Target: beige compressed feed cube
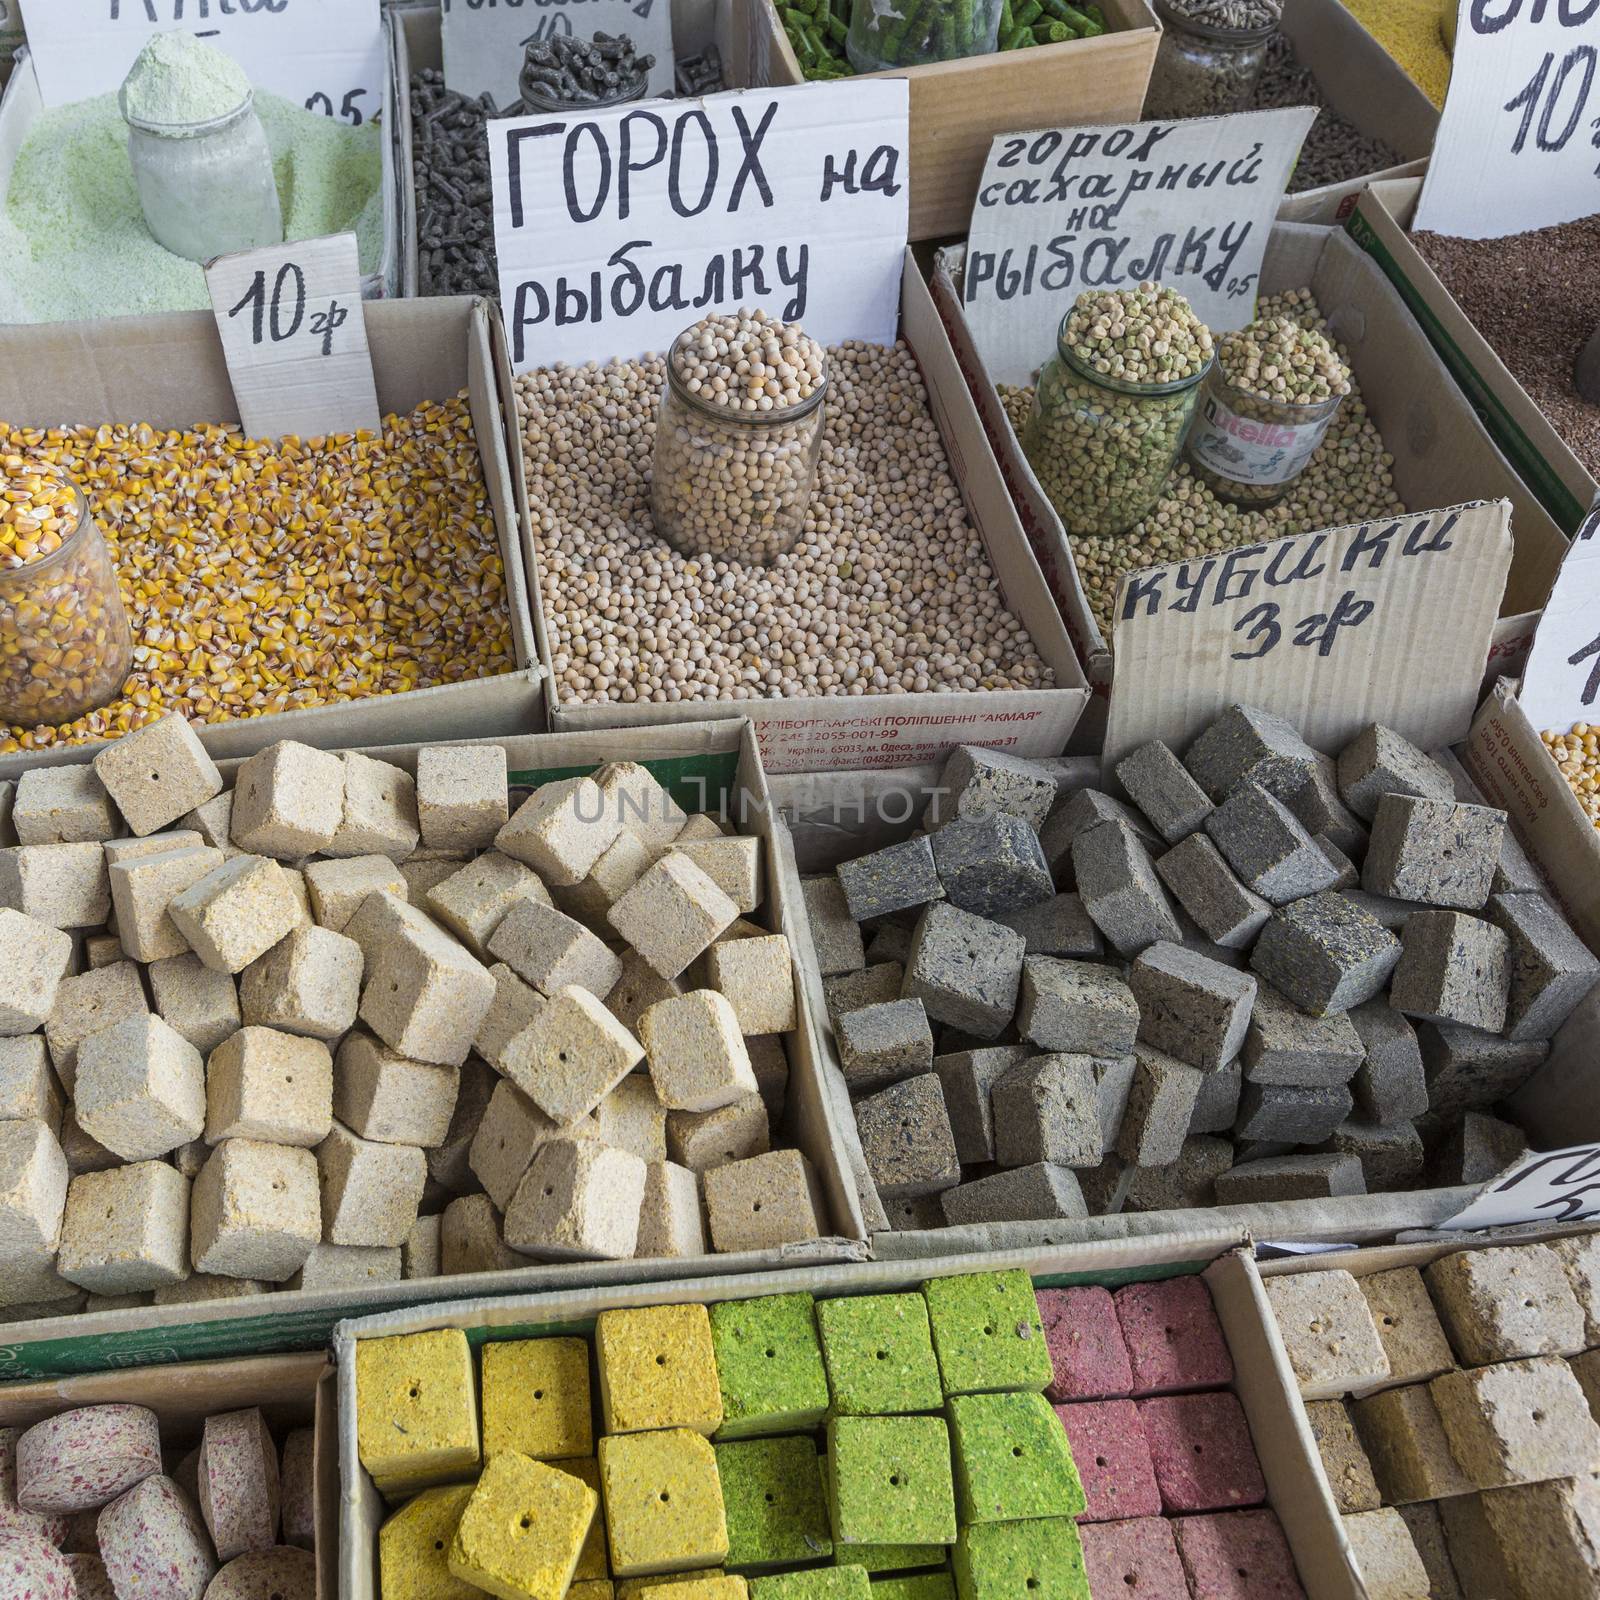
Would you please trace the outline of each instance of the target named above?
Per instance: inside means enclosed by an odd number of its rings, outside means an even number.
[[[829,1222],[810,1163],[774,1138],[788,1072],[782,1036],[798,1026],[792,952],[767,911],[761,843],[709,815],[687,816],[641,762],[618,761],[511,796],[504,746],[421,747],[413,773],[385,759],[280,741],[223,774],[186,729],[163,719],[107,768],[57,769],[22,786],[28,842],[0,852],[0,927],[13,957],[0,985],[0,1308],[187,1304],[282,1289],[322,1291],[545,1261],[766,1249],[825,1235]]]

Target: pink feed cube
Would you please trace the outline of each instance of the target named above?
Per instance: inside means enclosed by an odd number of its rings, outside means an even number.
[[[1265,1485],[1243,1412],[1236,1398],[1229,1391],[1155,1398],[1137,1402],[1163,1504],[1168,1515],[1242,1508],[1260,1504],[1265,1497]]]
[[[1231,1357],[1206,1284],[1196,1275],[1131,1285],[1117,1291],[1114,1301],[1132,1373],[1131,1393],[1136,1396],[1199,1391],[1227,1386],[1234,1378]]]
[[[1112,1400],[1056,1406],[1056,1412],[1064,1427],[1086,1496],[1087,1506],[1077,1519],[1081,1524],[1155,1517],[1161,1515],[1161,1498],[1144,1429],[1136,1404],[1130,1400]]]
[[[1111,1293],[1100,1286],[1038,1291],[1036,1297],[1055,1374],[1046,1394],[1054,1402],[1067,1402],[1125,1396],[1132,1392],[1133,1379]]]
[[[1180,1518],[1169,1524],[1193,1592],[1210,1600],[1306,1600],[1290,1551],[1276,1515],[1267,1509]]]
[[[1141,1518],[1082,1527],[1080,1534],[1091,1596],[1137,1595],[1138,1600],[1189,1600],[1191,1592],[1168,1524],[1159,1518]]]

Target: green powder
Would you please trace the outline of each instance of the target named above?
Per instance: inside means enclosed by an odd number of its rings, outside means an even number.
[[[46,111],[37,119],[17,159],[0,224],[0,323],[63,321],[209,307],[203,268],[160,247],[147,230],[127,151],[127,129],[115,94],[110,94]],[[255,104],[271,149],[288,240],[355,231],[363,272],[376,271],[382,255],[384,222],[381,175],[382,124],[370,122],[356,129],[264,92],[256,93]]]
[[[186,32],[158,33],[143,49],[123,84],[123,104],[129,116],[141,122],[162,125],[213,121],[237,109],[251,92],[250,81],[242,68],[230,57]]]

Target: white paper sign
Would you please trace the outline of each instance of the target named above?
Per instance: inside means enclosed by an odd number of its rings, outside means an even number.
[[[669,95],[675,84],[670,0],[442,0],[441,34],[445,84],[452,90],[475,97],[487,91],[501,109],[520,99],[519,77],[527,42],[559,36],[591,38],[598,33],[630,36],[639,55],[655,56],[646,91],[651,96]]]
[[[1600,722],[1600,512],[1592,512],[1572,539],[1539,621],[1518,694],[1519,703],[1535,730],[1567,732],[1577,722]]]
[[[380,0],[44,0],[29,8],[24,24],[46,107],[117,91],[144,45],[155,33],[183,29],[224,51],[244,67],[253,85],[350,124],[361,125],[381,113],[385,65]]]
[[[566,361],[625,359],[668,348],[677,333],[711,311],[763,306],[828,345],[852,339],[889,344],[896,338],[900,282],[908,221],[908,89],[905,79],[855,80],[711,96],[697,101],[650,101],[610,110],[490,121],[489,138],[502,306],[516,371]]]
[[[1552,1223],[1576,1222],[1600,1215],[1600,1145],[1586,1144],[1552,1152],[1530,1154],[1485,1186],[1466,1208],[1440,1226],[1450,1229],[1473,1229],[1541,1222]]]
[[[1461,0],[1448,94],[1415,215],[1414,228],[1467,238],[1499,237],[1579,219],[1600,211],[1600,4],[1595,0]]]
[[[380,429],[381,421],[361,299],[357,240],[352,233],[228,254],[207,265],[207,282],[244,431],[250,438],[274,438],[291,433],[302,437]]]
[[[1183,121],[1044,130],[996,136],[991,146],[972,215],[963,287],[966,316],[989,375],[995,382],[1023,384],[1054,350],[1059,321],[1083,290],[1125,288],[1147,279],[1171,285],[1186,295],[1203,321],[1216,332],[1237,329],[1252,321],[1260,263],[1288,178],[1316,111],[1304,107]]]

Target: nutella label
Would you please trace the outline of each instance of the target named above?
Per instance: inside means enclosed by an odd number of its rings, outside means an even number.
[[[1195,459],[1217,475],[1242,484],[1271,485],[1287,483],[1299,475],[1319,446],[1336,412],[1332,412],[1318,421],[1296,425],[1262,420],[1239,414],[1212,393],[1204,394],[1189,435],[1188,448]]]

